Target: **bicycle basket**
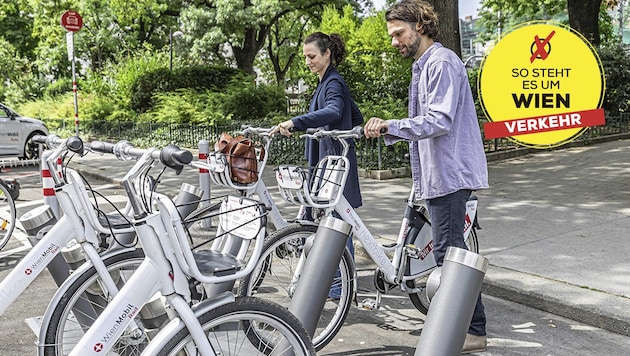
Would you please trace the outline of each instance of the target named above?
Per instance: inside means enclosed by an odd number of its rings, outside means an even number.
[[[264,168],[267,156],[265,148],[252,148],[256,154],[256,158],[250,157],[239,156],[232,154],[227,154],[219,152],[213,152],[208,155],[207,162],[209,166],[209,174],[213,183],[239,190],[248,189],[253,189],[258,182]]]
[[[276,177],[279,189],[283,198],[288,202],[298,205],[304,205],[317,208],[327,208],[335,206],[341,199],[349,171],[349,162],[347,158],[343,156],[327,156],[319,162],[317,166],[311,169],[307,169],[302,167],[289,165],[283,165],[278,167]]]

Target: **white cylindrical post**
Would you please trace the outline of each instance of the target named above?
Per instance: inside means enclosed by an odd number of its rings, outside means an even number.
[[[203,192],[201,199],[201,206],[206,206],[210,204],[210,181],[209,172],[207,169],[203,169],[199,168],[199,187]],[[201,139],[198,144],[199,154],[199,160],[207,160],[209,153],[209,141]],[[210,228],[212,224],[210,219],[205,219],[201,221],[201,226],[204,228]]]

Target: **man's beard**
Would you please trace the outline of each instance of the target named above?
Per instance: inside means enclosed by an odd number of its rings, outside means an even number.
[[[421,37],[417,36],[415,40],[411,45],[406,47],[408,50],[402,53],[403,58],[406,58],[413,57],[418,50],[421,44]]]

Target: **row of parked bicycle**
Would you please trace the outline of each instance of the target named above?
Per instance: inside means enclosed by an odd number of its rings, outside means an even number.
[[[415,307],[425,315],[431,298],[426,291],[427,277],[436,267],[431,248],[430,223],[425,209],[409,196],[397,242],[390,246],[381,246],[343,196],[343,189],[348,173],[348,141],[362,136],[362,127],[344,131],[312,130],[301,136],[307,139],[331,138],[340,142],[344,150],[342,155],[325,157],[316,167],[276,166],[277,185],[283,199],[293,204],[320,209],[317,221],[286,218],[275,203],[262,178],[273,128],[244,127],[240,135],[263,143],[255,148],[257,178],[246,182],[234,178],[234,169],[240,153],[215,151],[203,159],[194,159],[191,152],[174,146],[140,149],[129,143],[84,142],[78,137],[39,136],[34,139],[49,148],[44,163],[50,174],[61,213],[39,233],[41,239],[0,283],[0,315],[12,304],[45,268],[63,281],[43,316],[38,342],[38,354],[43,355],[258,355],[313,355],[329,343],[340,329],[356,297],[356,270],[353,257],[344,244],[350,234],[361,243],[377,266],[374,281],[378,294],[377,299],[362,302],[363,306],[378,307],[380,294],[396,288],[409,295]],[[108,213],[97,202],[97,193],[80,174],[68,164],[72,155],[111,154],[131,164],[122,182],[128,199],[125,207]],[[199,171],[208,172],[212,184],[229,188],[230,194],[205,199],[202,189],[184,183],[174,199],[160,193],[158,180],[150,173],[157,168],[192,174]],[[465,238],[470,250],[477,253],[476,224],[466,224]],[[476,200],[470,200],[469,221],[476,222]],[[20,218],[28,220],[50,213],[40,209]],[[330,290],[335,290],[335,298],[329,298]],[[325,243],[326,254],[318,252]]]

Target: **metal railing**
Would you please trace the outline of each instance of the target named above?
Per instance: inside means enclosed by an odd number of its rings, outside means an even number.
[[[241,123],[230,126],[220,126],[174,123],[147,123],[96,121],[82,121],[81,131],[91,137],[106,140],[113,140],[126,139],[135,143],[140,146],[153,145],[162,145],[173,143],[182,147],[197,148],[199,141],[203,139],[208,140],[212,145],[223,131],[233,133],[239,130]],[[409,161],[404,157],[408,152],[408,144],[403,142],[398,143],[391,146],[386,146],[382,139],[363,139],[357,141],[357,160],[360,168],[376,170],[382,170],[409,166]],[[273,140],[270,150],[270,163],[275,164],[283,163],[304,164],[304,141],[295,136]],[[620,113],[615,115],[606,115],[606,126],[589,127],[576,141],[586,141],[605,136],[630,132],[630,113]],[[484,140],[484,146],[486,153],[505,151],[523,147],[517,143],[507,138]],[[53,133],[56,128],[52,127]]]

